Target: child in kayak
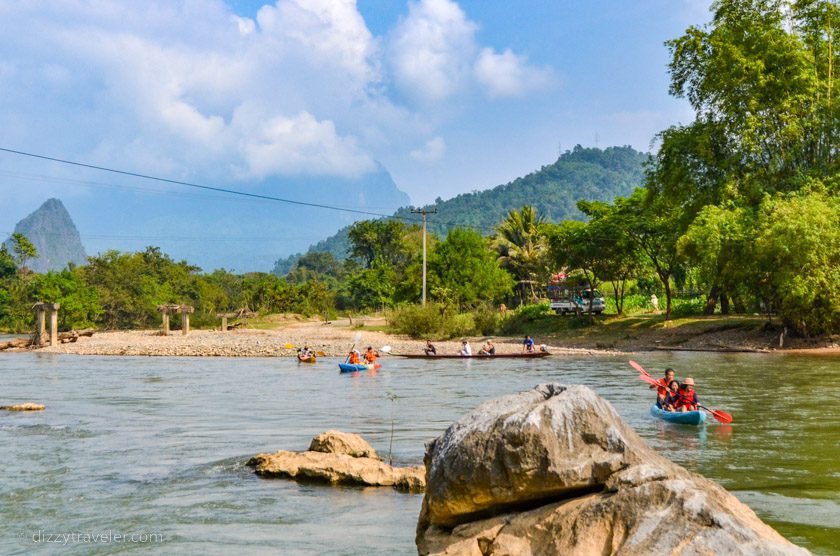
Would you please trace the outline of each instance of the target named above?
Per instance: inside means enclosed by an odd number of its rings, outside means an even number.
[[[683,412],[694,411],[698,409],[699,400],[695,390],[695,384],[693,378],[687,377],[681,386],[679,392],[679,398],[677,407],[677,411]]]
[[[671,380],[669,383],[668,388],[662,401],[660,408],[666,411],[674,412],[677,411],[677,406],[679,402],[680,396],[679,392],[680,386],[679,382],[676,380]]]

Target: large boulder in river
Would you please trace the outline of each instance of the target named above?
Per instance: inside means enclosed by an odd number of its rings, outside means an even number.
[[[248,465],[254,467],[257,474],[268,477],[277,477],[324,482],[332,484],[350,484],[372,486],[390,486],[397,489],[417,492],[425,489],[425,470],[423,466],[409,467],[394,467],[381,461],[372,447],[360,436],[336,431],[328,431],[313,438],[308,451],[298,452],[281,450],[273,454],[259,454],[248,460]]]
[[[611,405],[586,387],[545,384],[525,392],[486,402],[448,428],[443,435],[428,445],[426,454],[427,486],[417,530],[417,544],[420,554],[772,554],[808,554],[761,521],[754,512],[718,485],[656,454],[618,415]]]

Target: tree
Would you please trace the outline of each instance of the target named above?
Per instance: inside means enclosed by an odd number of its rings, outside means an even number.
[[[511,293],[514,281],[510,274],[497,265],[496,258],[489,241],[474,230],[455,228],[448,233],[445,239],[438,244],[429,261],[430,283],[433,294],[437,290],[449,292],[460,306],[471,306],[481,302],[499,302]]]
[[[776,306],[785,324],[804,336],[827,333],[840,329],[840,199],[822,194],[814,193],[768,197],[761,204],[756,225],[755,250],[759,274],[759,287],[765,297]]]
[[[578,201],[578,209],[589,217],[589,230],[593,240],[593,247],[597,248],[600,258],[598,265],[599,277],[611,283],[617,312],[620,316],[623,312],[624,300],[628,280],[638,274],[644,266],[642,255],[638,247],[630,238],[623,224],[615,206],[602,202]]]
[[[349,228],[348,235],[351,244],[350,251],[351,256],[358,259],[367,269],[372,268],[374,261],[379,257],[382,262],[395,266],[399,266],[407,261],[412,256],[407,251],[403,240],[407,230],[405,224],[397,220],[389,219],[357,221]]]
[[[12,249],[17,266],[22,269],[25,267],[29,259],[33,259],[38,257],[38,253],[35,247],[23,234],[15,232],[11,236]]]
[[[637,189],[630,197],[615,199],[616,214],[622,230],[636,245],[652,265],[665,290],[666,298],[666,321],[671,315],[673,294],[671,286],[671,279],[679,263],[676,244],[681,234],[680,211],[668,204],[664,198],[649,196],[645,190]]]
[[[519,211],[511,210],[505,220],[497,226],[494,245],[499,255],[498,261],[501,267],[509,271],[520,285],[520,299],[523,304],[528,290],[530,300],[534,300],[536,296],[533,285],[536,280],[548,274],[547,267],[547,253],[548,249],[545,237],[543,233],[544,219],[538,215],[536,209],[529,205],[524,205]]]

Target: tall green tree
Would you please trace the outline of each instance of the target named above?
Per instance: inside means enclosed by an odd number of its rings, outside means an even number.
[[[518,282],[521,302],[524,302],[526,298],[532,301],[536,298],[534,284],[548,276],[548,246],[543,232],[544,220],[533,206],[525,205],[519,210],[511,210],[506,219],[497,226],[494,244],[499,256],[498,261],[501,267],[509,271]]]
[[[449,232],[444,240],[439,243],[429,261],[430,281],[431,292],[438,290],[447,292],[460,306],[472,306],[482,302],[499,302],[511,293],[514,281],[510,274],[498,266],[495,253],[491,248],[490,241],[474,230],[459,228],[455,228]]]
[[[14,232],[11,237],[12,250],[16,264],[20,268],[24,268],[29,260],[38,257],[38,252],[35,246],[31,243],[27,237],[20,233]]]

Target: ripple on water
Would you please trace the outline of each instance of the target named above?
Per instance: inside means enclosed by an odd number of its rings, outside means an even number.
[[[736,415],[732,426],[678,427],[650,417],[650,392],[622,359],[567,357],[538,361],[417,361],[386,359],[380,373],[339,376],[334,358],[303,370],[290,360],[91,357],[0,355],[0,380],[9,399],[36,399],[48,405],[47,413],[0,417],[0,497],[10,503],[0,504],[0,553],[26,552],[33,547],[17,540],[19,531],[42,528],[58,531],[112,530],[121,532],[158,531],[165,535],[165,554],[288,553],[318,553],[330,548],[348,554],[413,554],[414,531],[422,497],[386,489],[340,488],[260,478],[244,464],[253,454],[281,449],[304,450],[313,436],[331,427],[363,434],[384,458],[388,455],[393,421],[393,460],[404,465],[422,463],[424,444],[482,401],[549,382],[587,384],[610,401],[643,438],[668,457],[729,487],[783,534],[820,553],[831,553],[839,532],[828,525],[839,523],[840,453],[835,434],[824,425],[824,414],[840,408],[839,396],[809,389],[802,376],[832,380],[840,370],[820,359],[812,370],[808,359],[656,353],[637,356],[647,369],[691,369],[705,402]]]

